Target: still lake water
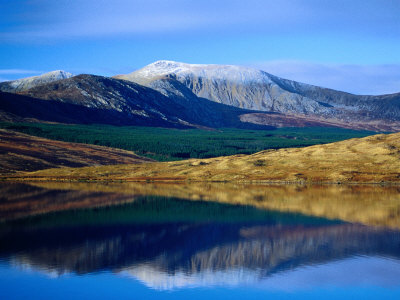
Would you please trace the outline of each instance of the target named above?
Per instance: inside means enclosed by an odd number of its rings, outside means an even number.
[[[1,183],[0,188],[0,299],[244,299],[339,299],[400,299],[400,187],[282,186],[227,185],[221,184],[184,185],[162,184],[101,184]]]

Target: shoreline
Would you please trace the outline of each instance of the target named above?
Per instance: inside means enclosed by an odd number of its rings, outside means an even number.
[[[384,181],[361,182],[353,181],[296,181],[284,180],[280,181],[272,180],[202,180],[180,179],[149,178],[143,179],[136,179],[132,178],[124,179],[109,179],[87,178],[79,178],[73,179],[65,177],[59,177],[55,178],[47,177],[39,178],[41,177],[0,177],[0,182],[38,182],[83,183],[164,183],[179,184],[202,183],[211,183],[234,184],[277,185],[304,185],[302,186],[311,185],[363,185],[374,186],[372,185],[381,186],[400,186],[400,182]]]

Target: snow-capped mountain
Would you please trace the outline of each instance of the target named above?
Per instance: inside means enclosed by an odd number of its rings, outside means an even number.
[[[180,80],[187,77],[208,78],[212,80],[224,80],[234,82],[238,84],[255,83],[271,83],[268,73],[250,68],[232,65],[195,64],[190,64],[164,60],[160,60],[148,65],[141,69],[130,74],[120,76],[121,78],[141,81],[146,84],[146,80],[153,80],[155,76],[167,76],[175,73],[176,78]]]
[[[361,96],[319,87],[281,78],[260,70],[240,66],[224,65],[211,65],[189,64],[163,60],[158,61],[130,74],[117,76],[116,78],[132,81],[160,90],[158,82],[166,78],[180,82],[198,96],[215,102],[246,109],[321,117],[328,119],[332,118],[343,121],[370,121],[380,119],[395,121],[400,121],[400,94],[396,94],[380,96]]]
[[[0,91],[9,92],[21,92],[37,86],[56,81],[69,78],[73,76],[71,73],[60,70],[55,70],[57,71],[52,71],[41,75],[10,81],[0,83]]]
[[[311,99],[290,92],[281,88],[275,81],[277,78],[265,72],[250,68],[230,65],[210,65],[190,64],[168,61],[158,61],[132,73],[124,76],[118,76],[118,78],[136,82],[145,85],[152,87],[153,82],[165,78],[171,78],[180,82],[190,89],[199,97],[205,98],[216,102],[247,109],[266,111],[270,111],[285,112],[290,111],[300,113],[314,112],[326,110],[326,107]]]

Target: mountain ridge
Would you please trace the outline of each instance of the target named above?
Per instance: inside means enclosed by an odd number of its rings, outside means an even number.
[[[0,91],[7,92],[21,92],[41,85],[60,80],[70,78],[74,76],[73,74],[62,70],[55,70],[38,76],[34,76],[15,80],[10,81],[0,82]]]

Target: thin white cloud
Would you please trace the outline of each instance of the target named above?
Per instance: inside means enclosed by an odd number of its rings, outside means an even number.
[[[309,32],[310,28],[333,30],[338,27],[356,28],[362,31],[366,28],[365,24],[370,24],[379,21],[377,25],[387,23],[394,35],[400,28],[391,25],[397,22],[399,7],[389,3],[384,6],[374,0],[368,0],[374,5],[364,5],[364,1],[349,4],[348,1],[341,0],[342,4],[338,3],[331,4],[327,1],[305,0],[282,0],[278,1],[268,0],[222,0],[218,1],[150,0],[116,0],[112,1],[94,0],[71,1],[61,0],[36,0],[19,7],[17,11],[8,12],[12,15],[12,26],[0,33],[0,40],[20,41],[24,38],[30,40],[62,39],[69,38],[129,34],[165,33],[187,32],[195,30],[205,32],[210,31],[227,30],[231,32],[249,32],[260,31],[272,33],[295,32],[302,30]],[[374,26],[375,30],[381,31],[379,26]],[[346,4],[345,14],[342,8]]]
[[[400,92],[400,64],[365,65],[347,64],[326,64],[288,60],[280,60],[276,61],[268,61],[249,64],[252,66],[277,76],[288,79],[319,86],[352,93],[370,95],[387,94]]]
[[[25,69],[0,69],[0,82],[15,80],[17,79],[29,77],[39,75],[43,73],[42,71]]]
[[[0,74],[10,75],[23,74],[28,74],[41,73],[41,71],[34,70],[20,69],[0,69]]]

